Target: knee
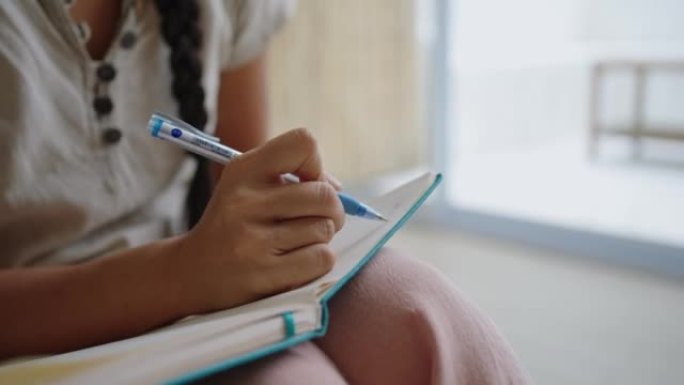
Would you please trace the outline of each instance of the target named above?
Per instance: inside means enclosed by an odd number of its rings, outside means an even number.
[[[486,334],[497,333],[491,320],[457,289],[441,272],[424,262],[404,255],[392,249],[382,249],[350,285],[350,299],[355,305],[379,310],[386,314],[393,314],[397,321],[402,320],[414,330],[425,329],[432,333],[438,334],[450,329],[453,335],[466,336],[479,336],[487,340]]]
[[[382,249],[350,284],[350,291],[346,310],[371,309],[378,318],[376,327],[371,328],[374,332],[390,334],[396,332],[411,342],[412,350],[425,352],[424,356],[429,357],[433,367],[440,368],[441,374],[447,378],[460,378],[460,381],[446,381],[446,383],[526,383],[526,376],[520,367],[509,345],[498,332],[490,319],[468,300],[436,269],[419,260],[406,257],[391,249]]]
[[[437,270],[423,261],[408,257],[393,249],[383,248],[378,253],[360,273],[350,282],[350,288],[357,300],[361,299],[365,302],[370,301],[392,306],[397,305],[414,309],[419,309],[426,300],[433,301],[440,301],[445,299],[460,302],[461,298],[454,286]]]
[[[339,317],[349,317],[353,320],[354,314],[367,313],[369,308],[374,312],[369,316],[377,319],[378,324],[386,325],[387,320],[392,320],[393,325],[423,335],[418,339],[423,342],[432,341],[438,346],[436,341],[447,339],[458,341],[464,345],[476,345],[480,342],[491,340],[497,333],[493,323],[472,303],[439,271],[422,261],[405,256],[393,249],[383,249],[374,258],[339,295],[339,302],[331,308],[331,313]]]

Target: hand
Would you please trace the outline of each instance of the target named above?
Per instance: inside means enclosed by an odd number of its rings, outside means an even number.
[[[244,154],[225,166],[215,190],[202,218],[192,230],[180,239],[174,266],[192,312],[200,312],[236,306],[265,296],[300,286],[323,275],[333,267],[335,257],[328,244],[336,232],[340,230],[344,222],[343,208],[336,192],[339,182],[323,171],[315,140],[307,130],[297,129],[280,136],[255,149]],[[283,184],[281,174],[292,173],[300,177],[300,184]]]

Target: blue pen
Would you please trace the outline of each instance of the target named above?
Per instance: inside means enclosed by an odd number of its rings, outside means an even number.
[[[225,164],[241,154],[240,152],[233,149],[220,143],[218,138],[210,135],[199,130],[185,122],[160,113],[154,113],[147,124],[152,136],[172,142],[187,150],[222,164]],[[388,220],[375,210],[344,193],[338,191],[338,195],[347,214],[370,219],[387,221]],[[299,179],[294,174],[287,174],[283,176],[285,180],[294,183],[299,183]]]

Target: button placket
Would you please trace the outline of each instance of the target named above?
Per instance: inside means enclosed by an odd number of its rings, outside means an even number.
[[[112,50],[105,57],[104,61],[100,63],[95,69],[95,76],[96,82],[95,89],[96,93],[92,103],[92,106],[95,111],[100,127],[104,128],[101,134],[101,143],[106,146],[111,146],[121,142],[123,136],[123,132],[120,128],[110,125],[111,119],[110,117],[115,107],[115,104],[110,95],[109,91],[110,85],[118,76],[118,72],[113,62],[115,56],[116,50]],[[124,9],[122,13],[123,19],[120,31],[113,44],[118,44],[125,49],[129,49],[133,47],[137,40],[136,28],[138,24],[139,10],[135,7],[141,5],[136,2],[130,1],[124,3]]]
[[[109,87],[112,81],[116,78],[117,74],[116,68],[109,61],[105,61],[97,65],[94,71],[96,80],[96,87],[95,85],[96,96],[94,97],[92,106],[96,113],[100,127],[105,127],[101,133],[100,138],[101,143],[106,146],[110,146],[120,142],[123,134],[121,130],[115,127],[108,125],[109,119],[114,108],[114,104],[109,94]]]

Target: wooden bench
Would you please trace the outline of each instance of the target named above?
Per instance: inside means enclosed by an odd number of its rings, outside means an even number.
[[[646,86],[649,74],[656,71],[684,72],[684,61],[613,60],[609,61],[605,60],[596,63],[592,66],[589,113],[590,117],[589,156],[594,159],[598,154],[601,137],[605,135],[612,136],[632,137],[632,155],[634,159],[639,159],[642,155],[643,140],[647,138],[680,141],[684,141],[684,127],[660,127],[648,126],[645,121],[644,111],[647,99]],[[601,106],[601,101],[603,89],[602,84],[604,75],[609,71],[617,69],[630,70],[635,78],[634,87],[634,96],[632,102],[632,110],[631,125],[624,127],[606,127],[601,125],[599,117]]]

